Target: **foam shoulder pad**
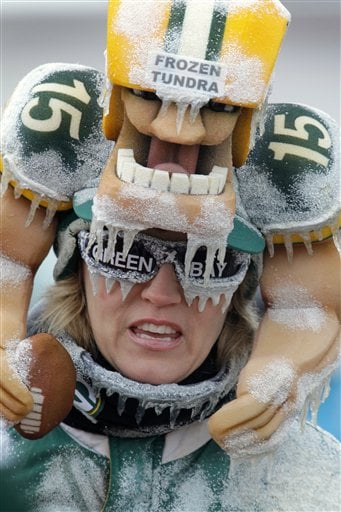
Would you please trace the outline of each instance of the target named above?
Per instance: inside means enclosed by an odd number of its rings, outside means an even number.
[[[269,105],[265,115],[264,132],[258,137],[245,165],[236,171],[241,199],[252,221],[271,242],[279,243],[317,241],[328,237],[337,230],[339,211],[338,191],[339,187],[338,137],[335,123],[327,114],[304,105],[283,103]]]
[[[9,183],[16,187],[18,193],[22,193],[32,200],[37,194],[45,207],[44,201],[52,200],[58,203],[57,209],[67,209],[72,207],[71,199],[75,192],[98,177],[106,162],[113,143],[106,140],[102,132],[102,110],[98,102],[103,82],[103,75],[93,68],[71,64],[52,63],[40,66],[23,78],[14,91],[4,112],[2,123],[2,156],[3,188]]]

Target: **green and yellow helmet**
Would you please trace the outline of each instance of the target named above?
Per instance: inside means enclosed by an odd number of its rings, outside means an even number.
[[[207,0],[200,2],[193,0],[146,0],[140,3],[133,0],[109,0],[107,44],[107,76],[111,85],[110,108],[104,118],[104,130],[108,139],[116,140],[121,127],[123,115],[119,95],[120,86],[156,92],[162,98],[190,103],[203,104],[211,99],[222,103],[240,106],[242,110],[234,139],[234,164],[238,166],[244,162],[248,152],[252,114],[253,110],[261,106],[266,96],[273,69],[290,16],[288,12],[278,0]]]

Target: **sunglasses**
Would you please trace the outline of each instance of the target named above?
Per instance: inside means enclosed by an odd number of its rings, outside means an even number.
[[[114,246],[108,243],[108,236],[105,232],[100,242],[91,240],[89,232],[83,230],[78,233],[78,245],[81,256],[92,273],[98,273],[106,278],[121,281],[127,281],[134,284],[147,282],[153,279],[162,265],[168,263],[172,264],[178,280],[187,296],[192,301],[195,296],[207,296],[224,294],[235,291],[244,278],[250,262],[250,255],[227,247],[223,262],[215,256],[211,262],[206,247],[200,247],[189,262],[186,256],[188,245],[186,241],[166,241],[143,234],[137,234],[128,251],[124,251],[124,234],[118,233]]]

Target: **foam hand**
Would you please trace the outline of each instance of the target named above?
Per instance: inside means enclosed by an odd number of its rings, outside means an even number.
[[[315,246],[313,255],[309,256],[303,247],[296,247],[293,262],[289,264],[284,248],[277,250],[274,259],[266,259],[261,285],[264,299],[268,307],[257,332],[254,348],[247,364],[240,375],[237,390],[237,399],[226,405],[210,419],[210,429],[212,437],[225,449],[235,456],[259,454],[272,449],[275,444],[284,440],[286,427],[304,409],[309,398],[316,407],[322,391],[335,367],[339,348],[338,283],[339,258],[332,242],[325,242]]]
[[[33,405],[32,396],[8,363],[8,349],[26,338],[26,320],[35,272],[46,256],[55,238],[57,223],[55,212],[72,209],[73,193],[98,176],[108,157],[112,144],[105,140],[101,129],[102,111],[98,103],[101,87],[102,76],[95,69],[72,64],[51,63],[38,67],[21,80],[14,91],[3,113],[1,126],[2,138],[1,178],[0,191],[2,198],[2,221],[0,225],[1,250],[1,296],[0,313],[2,318],[0,347],[1,367],[1,400],[0,411],[9,421],[17,421],[27,414]]]
[[[26,198],[14,199],[13,189],[9,188],[2,199],[2,209],[3,221],[0,226],[1,244],[0,252],[1,260],[1,313],[2,317],[0,345],[0,356],[1,370],[0,383],[1,387],[0,402],[0,412],[8,421],[18,421],[30,411],[33,405],[32,396],[17,374],[13,370],[8,361],[8,349],[26,337],[26,321],[34,275],[38,267],[46,255],[53,241],[55,230],[55,222],[51,223],[49,227],[43,231],[41,227],[46,212],[39,210],[30,226],[25,227],[25,223],[30,207],[30,203]]]

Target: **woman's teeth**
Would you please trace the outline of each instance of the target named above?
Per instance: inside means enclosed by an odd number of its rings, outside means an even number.
[[[216,195],[222,193],[224,189],[227,177],[228,169],[225,167],[214,166],[210,174],[206,175],[200,174],[191,174],[189,177],[187,174],[174,172],[170,173],[166,171],[158,169],[152,169],[139,165],[135,160],[133,150],[122,148],[118,150],[116,173],[119,179],[128,183],[133,183],[148,188],[162,192],[168,192],[195,195]]]
[[[163,341],[174,341],[175,338],[179,336],[179,332],[167,325],[157,325],[150,323],[144,323],[136,326],[135,330],[139,337],[145,339],[153,339],[157,338]]]

